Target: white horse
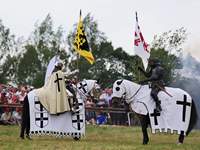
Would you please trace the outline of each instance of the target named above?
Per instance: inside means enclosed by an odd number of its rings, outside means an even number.
[[[161,91],[157,94],[161,103],[162,111],[158,113],[155,109],[155,103],[149,94],[151,90],[148,85],[140,85],[130,81],[126,80],[117,80],[113,85],[113,95],[112,102],[116,107],[119,103],[126,102],[130,107],[139,117],[141,123],[143,135],[143,144],[147,144],[149,140],[148,136],[147,131],[148,124],[150,124],[153,133],[160,132],[171,133],[175,132],[179,134],[179,143],[183,143],[184,136],[189,134],[197,120],[197,115],[195,106],[193,101],[190,95],[185,91],[181,89],[177,88],[165,87],[165,91]]]
[[[96,80],[84,80],[73,86],[74,90],[75,91],[78,105],[78,112],[74,113],[75,112],[67,112],[57,115],[52,115],[47,112],[41,104],[38,99],[34,91],[34,90],[28,93],[24,100],[23,109],[22,119],[21,132],[20,136],[23,140],[24,138],[24,133],[26,129],[26,136],[29,140],[30,139],[30,135],[45,135],[66,136],[70,136],[74,138],[75,140],[79,140],[81,137],[85,135],[85,113],[84,102],[87,98],[89,96],[95,96],[95,94],[99,91],[100,87],[97,82]],[[68,95],[72,95],[68,90]]]

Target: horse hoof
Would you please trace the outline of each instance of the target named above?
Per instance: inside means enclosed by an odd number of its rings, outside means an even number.
[[[30,138],[31,137],[27,135],[26,138],[29,140],[33,140]]]
[[[143,143],[143,145],[147,145],[149,143]]]
[[[177,145],[182,145],[184,143],[180,142],[177,142]]]
[[[79,141],[80,139],[80,137],[73,137],[73,138],[75,141]]]
[[[147,145],[149,143],[147,142],[143,142],[143,145]]]
[[[24,136],[20,136],[21,139],[24,140]]]

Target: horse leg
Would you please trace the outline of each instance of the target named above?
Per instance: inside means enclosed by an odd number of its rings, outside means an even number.
[[[30,129],[30,112],[28,100],[27,98],[27,110],[26,114],[27,112],[26,119],[26,138],[30,140],[31,140],[30,135],[29,137]]]
[[[30,116],[29,109],[28,96],[26,96],[23,103],[23,107],[22,120],[21,129],[20,138],[24,139],[24,133],[26,129],[26,136],[29,140],[30,139],[29,135],[30,129]]]
[[[147,134],[148,122],[149,124],[148,120],[148,116],[146,115],[139,115],[140,122],[142,127],[143,139],[143,145],[144,145],[148,144],[149,140],[148,133]]]
[[[20,138],[24,139],[24,132],[26,128],[27,124],[27,107],[28,97],[26,96],[23,102],[22,118],[21,128],[20,137]]]
[[[180,136],[179,134],[178,144],[183,144],[184,138],[184,132],[182,130]]]

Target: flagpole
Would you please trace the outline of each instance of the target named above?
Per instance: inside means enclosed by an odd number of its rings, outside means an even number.
[[[80,53],[77,53],[77,68],[78,72],[77,77],[78,83],[80,79],[80,71],[79,67],[81,67],[79,65]],[[80,10],[79,18],[79,22],[80,24],[82,13],[80,8]],[[78,43],[78,50],[80,50],[80,45]],[[79,24],[78,23],[78,25],[79,25]],[[77,28],[78,28],[78,27],[77,26]]]
[[[136,18],[136,22],[138,22],[138,20],[137,11],[135,12]]]
[[[138,19],[137,10],[135,13],[136,19],[137,24],[138,23]],[[137,70],[138,72],[138,83],[140,80],[140,72],[141,71]],[[137,58],[136,63],[136,64],[138,70],[139,64],[139,60]]]

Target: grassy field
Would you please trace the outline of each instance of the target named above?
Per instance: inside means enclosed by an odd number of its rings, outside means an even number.
[[[200,131],[193,131],[189,136],[185,138],[185,141],[183,145],[177,145],[176,142],[179,135],[170,135],[160,134],[154,135],[149,133],[150,137],[150,141],[149,145],[144,146],[141,144],[142,140],[141,131],[140,133],[140,128],[136,127],[130,127],[108,126],[87,126],[86,131],[86,136],[79,141],[75,141],[71,138],[61,138],[63,139],[48,136],[44,137],[35,137],[31,140],[21,140],[19,137],[19,126],[0,126],[0,150],[42,150],[101,150],[136,150],[134,149],[143,150],[145,149],[152,150],[200,150]]]

